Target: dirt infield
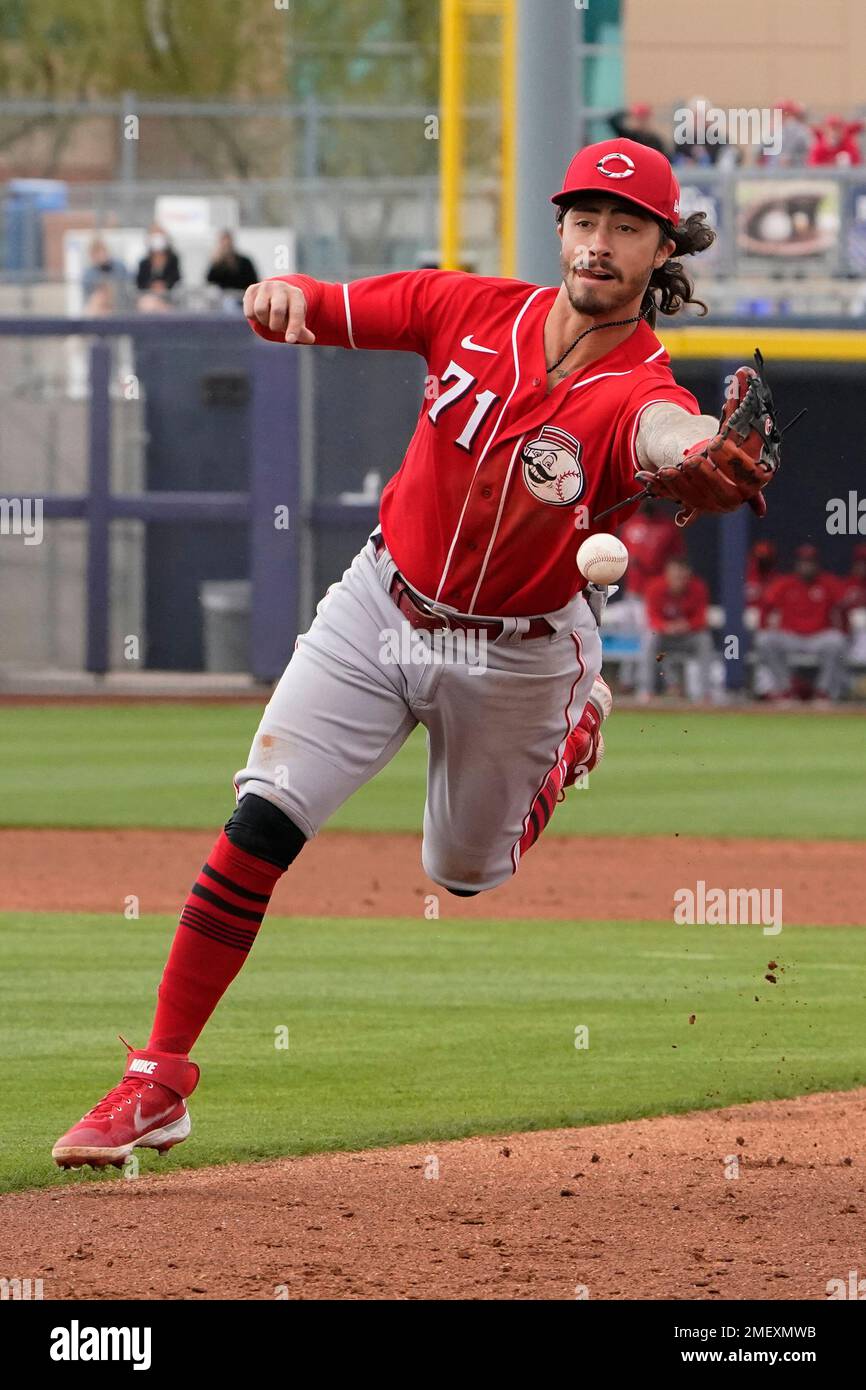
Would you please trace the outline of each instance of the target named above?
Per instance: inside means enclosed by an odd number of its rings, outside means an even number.
[[[829,1279],[844,1280],[863,1265],[862,1225],[866,1191],[861,1142],[866,1120],[866,1090],[614,1125],[295,1159],[85,1185],[0,1197],[0,1267],[44,1279],[44,1298],[367,1299],[826,1299]]]
[[[866,886],[866,858],[858,842],[644,838],[546,837],[523,859],[518,876],[499,888],[472,900],[455,900],[425,876],[420,864],[419,839],[410,834],[372,835],[334,831],[310,843],[278,885],[272,904],[275,914],[296,916],[411,917],[422,911],[427,894],[438,894],[442,916],[624,920],[666,920],[672,916],[674,891],[703,881],[710,887],[781,887],[785,921],[793,925],[862,925]],[[0,861],[16,868],[3,885],[3,908],[14,910],[121,912],[127,894],[139,896],[141,913],[178,911],[215,838],[213,832],[148,830],[42,830],[0,829]]]
[[[824,1299],[829,1279],[846,1279],[863,1264],[862,1215],[866,1200],[861,1138],[866,1122],[866,1090],[596,1127],[309,1157],[93,1183],[69,1175],[62,1188],[0,1196],[0,1268],[43,1279],[45,1298],[391,1299]],[[853,843],[547,837],[527,856],[516,879],[477,900],[454,900],[423,875],[416,836],[332,832],[310,844],[277,888],[274,912],[302,916],[415,916],[429,893],[439,893],[442,916],[670,919],[675,888],[697,883],[782,887],[786,922],[829,926],[861,922],[866,874],[861,846]],[[138,893],[142,912],[177,912],[214,838],[210,832],[2,830],[0,858],[16,870],[2,885],[5,909],[121,912],[126,895]]]

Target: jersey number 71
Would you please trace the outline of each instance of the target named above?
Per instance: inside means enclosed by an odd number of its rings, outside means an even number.
[[[440,379],[441,386],[450,380],[454,383],[440,394],[428,412],[429,421],[435,426],[441,414],[466,396],[469,391],[477,384],[477,379],[451,359]],[[470,451],[475,437],[485,417],[499,398],[496,393],[488,390],[475,393],[476,404],[455,443],[464,450]]]

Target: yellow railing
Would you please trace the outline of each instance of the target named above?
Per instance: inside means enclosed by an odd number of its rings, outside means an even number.
[[[501,188],[499,225],[501,274],[513,277],[515,260],[515,0],[441,0],[440,117],[440,263],[443,268],[458,268],[461,262],[463,173],[465,145],[466,69],[465,57],[466,21],[469,16],[484,15],[499,20],[501,47],[500,95],[500,166]]]
[[[750,362],[755,347],[759,347],[767,360],[780,359],[824,361],[866,361],[866,332],[854,330],[769,327],[754,326],[750,327],[675,327],[662,318],[656,324],[655,333],[673,358],[735,358]]]

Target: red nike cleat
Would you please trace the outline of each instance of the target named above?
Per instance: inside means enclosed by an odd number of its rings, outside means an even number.
[[[110,1165],[121,1167],[136,1147],[156,1148],[160,1154],[187,1138],[192,1128],[185,1101],[199,1081],[199,1067],[181,1055],[151,1051],[136,1051],[121,1038],[128,1050],[127,1065],[123,1080],[53,1145],[52,1156],[58,1165],[65,1168],[89,1165],[97,1169]]]
[[[563,783],[563,790],[573,785],[581,774],[592,772],[604,756],[604,742],[600,727],[612,710],[612,695],[607,683],[600,677],[596,677],[586,705],[578,723],[568,736],[565,753],[568,768]]]

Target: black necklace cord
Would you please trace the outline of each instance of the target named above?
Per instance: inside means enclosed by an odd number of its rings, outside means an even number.
[[[547,374],[555,371],[580,342],[590,333],[597,330],[615,327],[639,322],[650,310],[652,306],[642,311],[638,315],[624,320],[590,326],[579,335],[551,367],[547,368]]]

